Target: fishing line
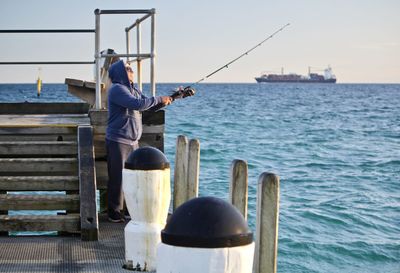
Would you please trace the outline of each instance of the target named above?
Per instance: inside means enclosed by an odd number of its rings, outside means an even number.
[[[192,85],[196,85],[201,82],[205,80],[218,72],[224,69],[224,68],[228,68],[228,66],[232,64],[248,54],[255,49],[260,46],[267,41],[272,38],[278,33],[282,31],[291,24],[289,23],[288,23],[282,27],[267,37],[267,38],[260,42],[256,45],[242,54],[236,58],[230,61],[226,64],[220,67],[204,77],[188,86],[189,87]]]
[[[190,86],[195,85],[196,85],[215,74],[237,61],[248,54],[255,49],[260,46],[267,41],[272,38],[278,33],[282,31],[291,24],[289,23],[286,24],[279,29],[257,44],[239,56],[225,64],[199,80],[185,87],[180,87],[176,89],[174,93],[170,96],[173,100],[183,98],[194,95],[196,91]],[[154,111],[157,111],[165,107],[161,104],[157,105],[150,110]]]

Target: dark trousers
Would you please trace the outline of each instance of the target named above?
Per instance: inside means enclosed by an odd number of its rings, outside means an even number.
[[[124,164],[130,153],[134,150],[138,148],[138,145],[129,145],[116,142],[108,140],[106,140],[107,155],[108,175],[109,179],[107,188],[108,194],[108,215],[115,217],[120,215],[120,211],[123,210],[124,199],[122,189],[122,171],[124,167]]]

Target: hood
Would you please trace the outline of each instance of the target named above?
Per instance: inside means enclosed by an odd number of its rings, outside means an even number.
[[[111,79],[112,83],[116,83],[123,84],[123,85],[130,86],[130,85],[128,77],[123,60],[119,60],[110,66],[109,71],[108,71],[110,79]]]

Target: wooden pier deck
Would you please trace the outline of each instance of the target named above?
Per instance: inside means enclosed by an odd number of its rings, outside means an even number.
[[[100,224],[99,241],[82,241],[80,236],[30,236],[8,237],[0,237],[0,272],[33,272],[38,273],[61,272],[76,273],[80,272],[105,273],[110,273],[129,272],[122,268],[125,259],[124,240],[124,223],[110,223],[101,218]]]

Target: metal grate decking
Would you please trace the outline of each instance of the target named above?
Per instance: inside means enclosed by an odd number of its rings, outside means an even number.
[[[73,273],[78,272],[105,273],[122,272],[127,273],[128,271],[122,268],[125,258],[124,239],[124,230],[125,224],[105,222],[101,221],[100,228],[99,241],[89,242],[81,241],[80,236],[72,237],[54,236],[6,237],[0,237],[0,272],[38,272],[42,273],[57,272],[64,272]]]

